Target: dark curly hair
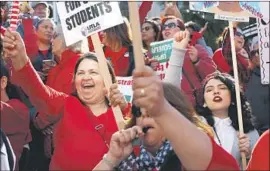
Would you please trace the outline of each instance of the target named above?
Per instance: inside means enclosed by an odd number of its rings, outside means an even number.
[[[206,119],[208,124],[215,130],[214,123],[215,125],[212,112],[208,107],[203,107],[204,100],[203,96],[204,98],[205,87],[208,82],[213,79],[215,79],[219,80],[226,85],[230,92],[231,96],[231,103],[228,110],[228,115],[232,122],[232,125],[235,130],[239,130],[239,125],[237,111],[237,106],[235,88],[235,84],[234,80],[230,75],[225,73],[215,72],[215,73],[208,75],[205,79],[202,84],[203,85],[200,91],[200,102],[196,107],[197,113],[202,116]],[[241,110],[242,108],[242,115],[243,121],[244,133],[248,133],[249,131],[254,130],[254,127],[251,122],[251,109],[250,105],[245,96],[244,96],[242,92],[240,92],[240,99],[242,103]]]

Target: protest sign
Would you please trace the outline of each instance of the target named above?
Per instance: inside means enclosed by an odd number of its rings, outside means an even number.
[[[118,77],[116,78],[118,83],[118,88],[120,91],[124,96],[127,103],[131,103],[133,99],[133,94],[132,85],[133,81],[132,77]]]
[[[165,77],[166,70],[168,67],[168,62],[171,55],[173,43],[173,39],[168,39],[170,40],[166,40],[158,42],[154,42],[150,44],[151,48],[151,53],[153,58],[157,60],[159,63],[159,64],[156,70],[157,75],[159,75],[161,80],[163,80]]]
[[[190,2],[190,9],[193,10],[206,12],[215,13],[215,19],[225,20],[232,21],[245,22],[249,21],[249,17],[258,18],[269,18],[269,4],[266,2],[252,1],[254,2],[226,1],[201,1],[199,2]]]
[[[114,26],[123,23],[122,15],[117,2],[104,2],[76,1],[67,1],[63,2],[57,2],[57,9],[59,13],[59,17],[61,22],[64,35],[66,44],[68,46],[79,41],[88,36],[92,34],[96,33],[100,31]]]
[[[270,21],[266,22],[265,21],[261,19],[257,19],[258,25],[258,29],[259,45],[259,49],[261,72],[261,83],[264,84],[269,84],[269,67],[270,63],[269,56],[269,45],[270,31],[269,29]]]

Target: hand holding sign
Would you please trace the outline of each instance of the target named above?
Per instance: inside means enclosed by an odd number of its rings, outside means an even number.
[[[119,105],[119,107],[122,109],[120,110],[124,110],[127,106],[127,104],[123,95],[118,88],[118,85],[116,84],[112,84],[110,88],[109,98],[111,105],[115,107]]]

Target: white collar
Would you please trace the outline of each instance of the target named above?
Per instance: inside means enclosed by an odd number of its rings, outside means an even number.
[[[224,124],[228,126],[231,126],[232,122],[230,118],[228,117],[223,119],[213,116],[215,123],[215,128],[217,125]]]

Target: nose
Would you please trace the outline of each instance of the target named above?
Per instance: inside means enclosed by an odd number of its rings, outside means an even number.
[[[215,88],[214,91],[214,95],[219,95],[220,93],[219,89],[217,88]]]
[[[85,74],[82,79],[85,80],[91,80],[92,78],[93,77],[89,74]]]

